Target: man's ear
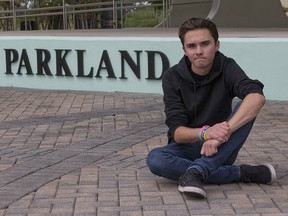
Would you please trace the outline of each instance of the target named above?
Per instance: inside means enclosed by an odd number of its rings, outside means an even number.
[[[220,43],[219,39],[216,43],[217,52],[220,48]]]

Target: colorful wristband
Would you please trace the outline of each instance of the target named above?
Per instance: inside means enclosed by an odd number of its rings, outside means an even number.
[[[198,135],[198,136],[200,140],[200,141],[204,142],[208,139],[207,138],[206,132],[209,127],[210,129],[210,126],[206,125],[202,127]]]

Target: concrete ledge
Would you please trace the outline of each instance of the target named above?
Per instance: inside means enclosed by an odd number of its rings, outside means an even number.
[[[14,31],[0,32],[0,38],[4,36],[33,36],[40,37],[44,36],[55,37],[100,37],[118,38],[127,37],[154,37],[159,38],[174,37],[178,38],[178,28],[146,28],[136,29],[130,28],[128,29],[105,29],[83,30],[64,30],[59,31],[55,30],[41,31]],[[228,38],[232,37],[239,38],[288,38],[288,27],[286,28],[231,28],[219,27],[218,30],[219,30],[220,38]]]

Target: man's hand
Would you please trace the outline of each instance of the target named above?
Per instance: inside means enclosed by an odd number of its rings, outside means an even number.
[[[216,124],[206,130],[206,136],[207,140],[203,143],[201,151],[201,155],[210,156],[212,156],[218,152],[218,147],[223,143],[227,142],[230,137],[231,133],[230,132],[230,128],[228,122],[224,121],[224,122]]]
[[[216,140],[222,144],[222,143],[227,142],[231,134],[230,133],[230,129],[229,124],[225,121],[221,123],[218,123],[207,129],[206,134],[207,140],[211,140],[215,139]]]
[[[201,155],[204,155],[208,157],[208,156],[212,156],[218,152],[218,148],[222,143],[215,139],[210,139],[212,140],[208,140],[203,143],[201,151]]]

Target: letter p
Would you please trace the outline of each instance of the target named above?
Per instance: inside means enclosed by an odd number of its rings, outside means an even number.
[[[19,55],[17,51],[18,50],[12,49],[5,49],[6,65],[6,74],[13,74],[12,71],[12,64],[18,61],[19,57]]]

